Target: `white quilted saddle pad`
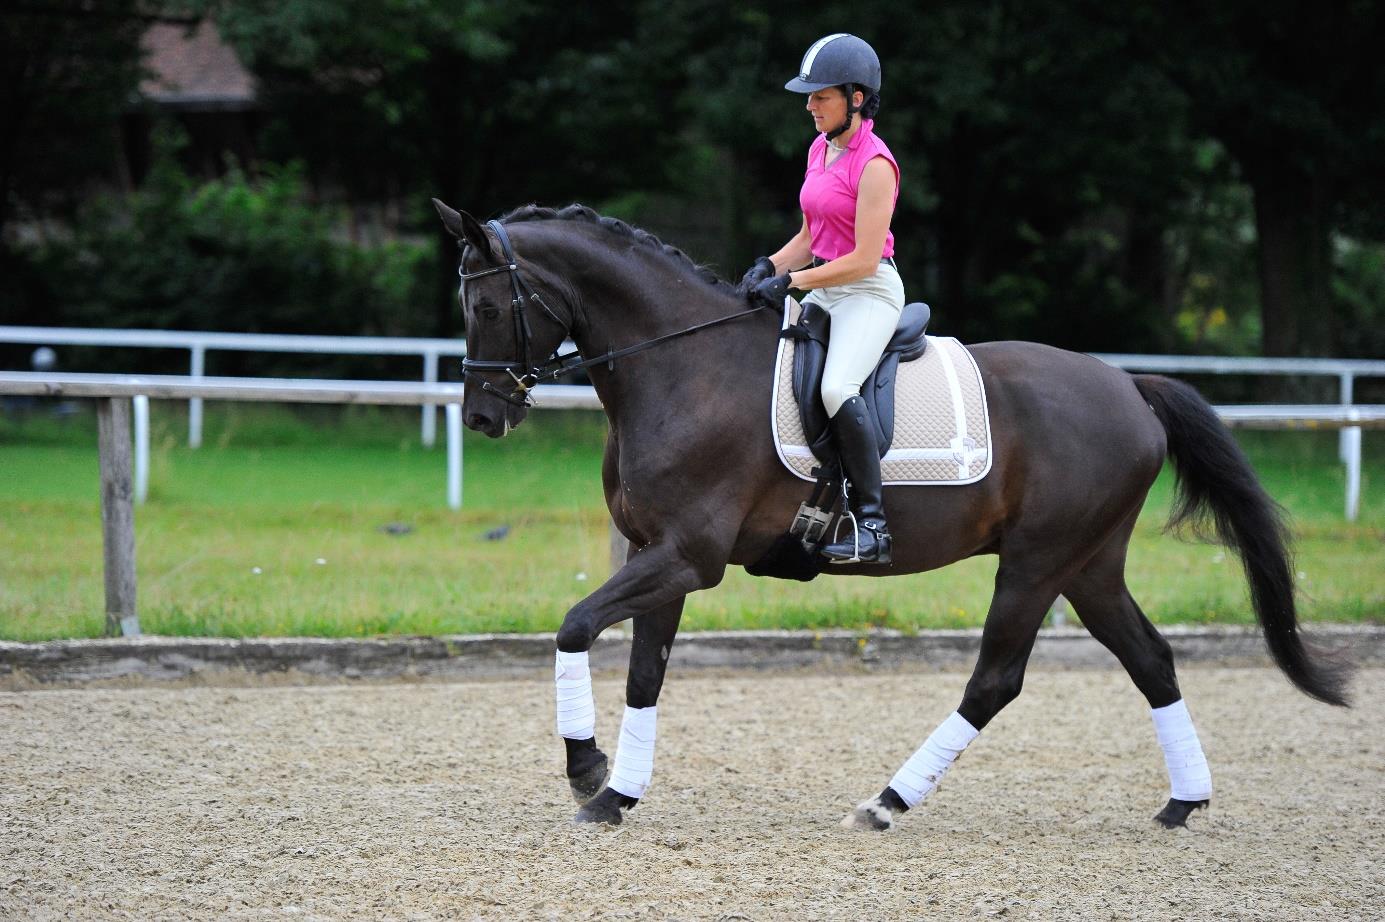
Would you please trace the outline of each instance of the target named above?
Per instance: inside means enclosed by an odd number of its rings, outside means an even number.
[[[971,354],[956,338],[928,336],[928,346],[922,358],[897,365],[894,432],[891,446],[881,463],[882,481],[887,484],[916,485],[961,485],[976,482],[988,473],[992,464],[990,426],[983,381]],[[803,480],[814,481],[811,471],[818,462],[808,447],[792,385],[795,340],[780,339],[771,409],[774,438],[778,455],[788,469]],[[795,322],[802,308],[790,298],[783,326]]]

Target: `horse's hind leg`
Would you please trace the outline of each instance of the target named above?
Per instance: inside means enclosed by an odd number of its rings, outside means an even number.
[[[680,598],[632,619],[633,634],[626,694],[626,706],[615,761],[607,786],[597,793],[605,773],[605,760],[603,755],[600,766],[600,777],[590,776],[595,782],[591,797],[578,812],[574,821],[621,824],[621,810],[634,809],[648,785],[652,774],[658,697],[663,683],[669,656],[681,618],[685,597]],[[569,779],[572,777],[573,764],[569,748]]]
[[[1053,578],[1037,579],[1019,568],[1008,565],[1003,557],[996,578],[996,588],[983,630],[980,653],[960,706],[942,723],[896,773],[882,793],[859,805],[841,821],[847,827],[881,830],[891,829],[895,816],[915,806],[936,789],[946,771],[969,744],[1001,709],[1020,694],[1027,662],[1043,618],[1058,594]]]
[[[1098,553],[1064,591],[1088,631],[1117,657],[1151,707],[1157,737],[1164,754],[1171,785],[1170,800],[1154,819],[1167,828],[1186,825],[1188,814],[1209,804],[1212,783],[1206,759],[1178,686],[1171,647],[1142,612],[1126,587],[1124,576],[1125,552],[1130,530],[1126,529]]]

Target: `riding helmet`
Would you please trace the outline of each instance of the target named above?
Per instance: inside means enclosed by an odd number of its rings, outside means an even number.
[[[852,84],[870,93],[881,89],[881,68],[879,58],[871,46],[859,37],[845,33],[835,33],[819,39],[804,54],[797,77],[785,83],[785,89],[798,93],[811,93],[827,87]]]

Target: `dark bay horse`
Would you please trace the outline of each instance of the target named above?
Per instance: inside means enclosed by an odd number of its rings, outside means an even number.
[[[770,309],[753,313],[737,290],[643,231],[575,205],[559,211],[528,206],[487,225],[434,200],[444,223],[461,244],[462,303],[468,348],[463,412],[466,426],[498,438],[523,421],[537,368],[569,336],[586,359],[599,359],[588,371],[610,422],[602,478],[610,514],[632,546],[625,566],[568,612],[557,636],[558,727],[567,748],[567,775],[584,821],[616,823],[642,796],[652,770],[656,705],[687,593],[718,585],[728,565],[752,565],[784,533],[808,486],[784,469],[773,446],[768,405],[780,320]],[[958,707],[879,795],[848,813],[845,824],[883,830],[930,791],[961,749],[1019,692],[1041,620],[1061,592],[1091,634],[1116,656],[1150,705],[1171,778],[1172,795],[1156,820],[1178,826],[1210,797],[1210,776],[1177,683],[1170,647],[1133,600],[1124,578],[1128,542],[1147,493],[1167,457],[1178,475],[1179,499],[1171,523],[1206,523],[1219,541],[1239,552],[1269,651],[1291,682],[1313,698],[1344,706],[1347,669],[1317,656],[1298,633],[1285,526],[1237,445],[1196,390],[1164,377],[1128,374],[1091,357],[1031,343],[999,342],[970,346],[983,377],[992,421],[994,462],[988,477],[967,486],[887,486],[885,500],[896,544],[892,567],[838,566],[832,573],[886,575],[928,571],[980,553],[1000,556],[977,663]],[[613,769],[596,743],[587,652],[604,628],[633,618],[626,712]],[[708,326],[678,338],[660,339],[700,323]]]

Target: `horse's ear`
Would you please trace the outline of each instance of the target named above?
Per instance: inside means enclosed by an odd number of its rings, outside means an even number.
[[[486,255],[491,253],[491,245],[481,224],[467,212],[453,209],[438,199],[433,197],[432,201],[446,228],[457,239],[470,245]]]

